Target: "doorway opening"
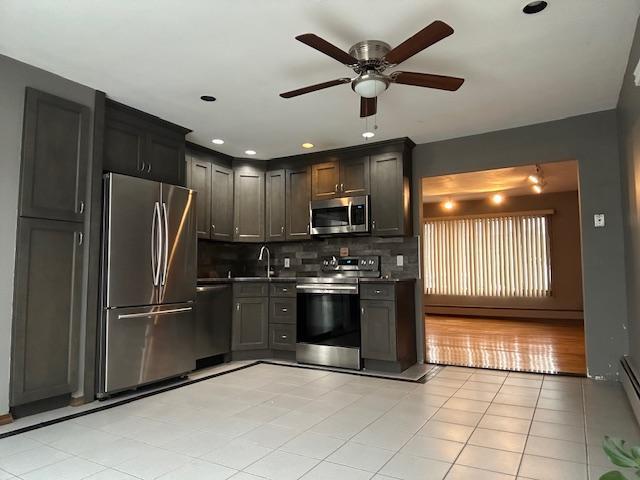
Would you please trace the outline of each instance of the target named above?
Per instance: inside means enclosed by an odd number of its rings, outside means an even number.
[[[558,162],[422,178],[422,249],[425,361],[431,363],[521,371],[579,374],[586,374],[578,181],[577,161]]]

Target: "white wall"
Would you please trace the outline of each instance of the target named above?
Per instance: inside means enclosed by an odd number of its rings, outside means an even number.
[[[17,216],[19,189],[23,113],[25,89],[28,86],[89,106],[93,114],[95,99],[95,90],[34,67],[0,55],[0,415],[9,412],[9,387],[14,276]]]

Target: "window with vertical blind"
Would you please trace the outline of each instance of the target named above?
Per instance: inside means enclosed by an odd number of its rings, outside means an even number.
[[[543,297],[551,295],[551,279],[549,233],[549,217],[546,212],[495,216],[455,217],[426,219],[424,227],[424,273],[426,294],[437,295],[492,296],[505,297]]]

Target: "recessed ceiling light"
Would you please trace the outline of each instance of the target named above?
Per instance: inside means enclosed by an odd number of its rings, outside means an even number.
[[[212,102],[216,101],[216,98],[210,95],[203,95],[199,98],[202,100],[206,102]]]
[[[248,155],[256,155],[257,152],[253,150],[246,150],[244,153]]]
[[[491,198],[491,200],[493,204],[498,205],[502,204],[504,200],[504,196],[502,194],[496,193],[498,194],[494,194]]]
[[[523,12],[526,14],[535,14],[540,12],[545,9],[548,5],[549,4],[545,1],[541,1],[537,0],[539,1],[533,1],[529,3],[523,8]]]
[[[447,210],[451,210],[453,209],[455,205],[453,201],[449,200],[445,202],[442,204],[443,208]]]
[[[311,143],[307,142],[306,142],[301,145],[301,146],[306,149],[309,149],[314,147],[315,145]]]
[[[375,133],[373,132],[368,131],[361,134],[365,138],[371,138],[375,136]]]
[[[538,184],[536,184],[532,186],[533,191],[537,194],[541,194],[543,190],[543,189],[542,185]]]
[[[224,140],[220,139],[216,139],[218,138],[212,140],[212,143],[219,145],[220,145],[224,144]]]
[[[540,182],[541,181],[539,176],[537,175],[530,175],[529,174],[528,179],[532,184],[539,184]]]

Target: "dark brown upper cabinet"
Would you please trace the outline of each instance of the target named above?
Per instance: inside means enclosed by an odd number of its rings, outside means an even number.
[[[391,152],[371,156],[371,231],[373,236],[408,236],[412,234],[410,188],[411,168],[409,155],[401,152]]]
[[[211,219],[212,165],[209,161],[203,161],[191,156],[188,168],[190,169],[187,176],[188,179],[187,186],[197,192],[196,210],[197,214],[197,234],[199,238],[211,239],[211,228],[212,224]]]
[[[368,195],[370,187],[369,160],[368,154],[362,156],[346,157],[339,160],[335,160],[312,165],[312,200],[318,200],[327,199],[345,196],[353,196]]]
[[[317,200],[330,199],[339,196],[339,161],[331,161],[312,165],[312,199]]]
[[[298,240],[310,238],[310,219],[309,204],[311,197],[311,168],[305,167],[303,168],[286,170],[286,240]]]
[[[369,194],[370,188],[370,171],[369,155],[362,156],[340,159],[340,181],[339,188],[340,196],[360,196]]]
[[[222,154],[204,149],[191,146],[186,154],[187,160],[187,186],[198,192],[197,199],[197,229],[199,238],[227,241],[232,241],[234,233],[233,223],[234,181],[231,165],[231,159],[225,159]]]
[[[284,241],[286,237],[285,231],[286,215],[285,199],[286,195],[286,179],[285,170],[281,169],[280,170],[268,171],[266,174],[266,202],[265,223],[266,227],[265,238],[266,241]]]
[[[104,161],[104,170],[178,185],[185,185],[185,136],[190,130],[145,113],[112,101],[107,101],[105,116]]]
[[[152,180],[177,185],[185,185],[185,174],[184,169],[185,147],[184,134],[182,137],[171,135],[166,132],[162,134],[151,133],[147,136],[148,152],[146,161],[148,177]]]
[[[234,236],[234,176],[232,168],[213,163],[211,172],[212,176],[211,186],[212,190],[211,195],[211,239],[225,241],[232,241]]]
[[[79,222],[84,221],[85,201],[89,157],[90,111],[88,107],[27,87],[26,91],[23,136],[23,148],[20,199],[20,216]]]
[[[265,172],[257,167],[245,165],[234,168],[234,240],[241,242],[263,242],[265,238]]]

